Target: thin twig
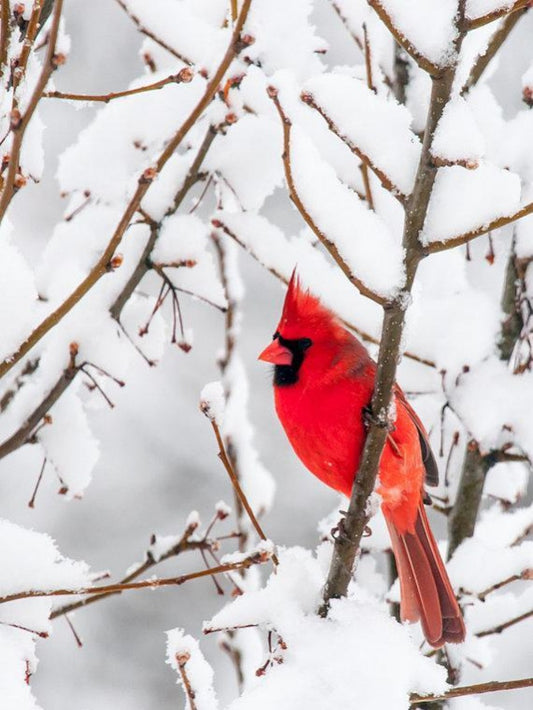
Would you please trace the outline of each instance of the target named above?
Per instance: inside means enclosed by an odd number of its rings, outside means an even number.
[[[253,553],[241,561],[226,563],[218,566],[171,578],[157,578],[122,584],[120,583],[76,589],[30,590],[0,597],[0,604],[22,599],[46,597],[86,595],[107,595],[132,590],[170,586],[179,586],[189,581],[209,576],[248,568],[267,561],[272,557],[268,552]]]
[[[47,462],[47,457],[45,456],[42,463],[39,475],[30,500],[27,507],[34,508],[35,504],[36,495],[42,479]]]
[[[224,55],[214,75],[208,83],[202,96],[187,118],[167,144],[153,167],[145,170],[138,180],[137,187],[124,212],[114,233],[102,255],[86,277],[58,308],[51,313],[37,326],[16,351],[0,364],[0,379],[52,329],[109,270],[111,260],[142,200],[156,176],[158,175],[213,99],[223,77],[239,49],[239,36],[249,11],[251,0],[244,0],[231,39]],[[58,22],[57,7],[61,6],[62,0],[57,0],[56,15]]]
[[[201,540],[191,539],[192,535],[195,531],[198,525],[194,524],[187,527],[179,541],[155,560],[149,549],[146,555],[146,559],[120,580],[119,584],[126,584],[133,581],[160,563],[172,558],[176,557],[185,552],[189,551],[209,549],[214,541],[208,539],[207,533],[203,536]],[[101,594],[94,596],[66,605],[55,610],[51,613],[50,618],[53,619],[86,606],[108,596],[114,595],[119,592],[109,592],[106,594]]]
[[[268,93],[276,108],[282,122],[284,147],[282,157],[286,179],[289,190],[290,197],[305,221],[349,280],[362,294],[380,305],[385,305],[385,299],[367,287],[360,279],[355,276],[340,254],[336,246],[329,238],[316,224],[303,203],[297,191],[292,172],[290,136],[292,124],[289,118],[285,113],[279,101],[277,90],[273,87],[268,87]]]
[[[223,440],[218,425],[215,420],[209,417],[217,442],[219,449],[218,455],[224,466],[229,476],[235,491],[243,507],[246,511],[254,528],[260,538],[264,541],[268,540],[261,527],[255,515],[241,486],[237,475],[227,454]],[[272,554],[271,558],[275,566],[278,566],[279,561],[276,555]]]
[[[113,92],[103,95],[80,94],[57,91],[44,92],[42,97],[77,101],[110,103],[114,99],[126,97],[151,91],[158,90],[169,84],[189,83],[193,77],[193,73],[188,67],[175,74],[171,75],[159,81],[146,85],[135,88],[117,92]]]
[[[189,66],[193,65],[192,61],[184,55],[172,47],[149,29],[143,25],[139,18],[131,12],[123,0],[115,0],[137,27],[138,31],[142,33],[182,62]]]
[[[409,702],[413,705],[446,700],[456,697],[509,690],[514,690],[533,686],[533,678],[506,681],[494,681],[473,685],[454,688],[439,695],[432,695],[424,696],[416,694],[411,694]]]
[[[533,609],[530,610],[494,627],[476,633],[475,635],[478,637],[484,637],[490,635],[499,634],[505,630],[533,616]]]
[[[503,580],[496,583],[482,591],[477,594],[477,596],[481,601],[485,601],[486,597],[491,593],[498,590],[507,585],[516,581],[525,580],[529,580],[533,579],[533,571],[531,568],[527,568],[520,573],[519,574],[515,574]]]

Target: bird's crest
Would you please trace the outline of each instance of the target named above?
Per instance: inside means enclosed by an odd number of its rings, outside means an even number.
[[[318,298],[307,289],[303,288],[295,268],[292,273],[284,303],[281,319],[279,325],[279,330],[286,338],[294,337],[311,336],[321,331],[343,329],[334,313],[323,305]]]

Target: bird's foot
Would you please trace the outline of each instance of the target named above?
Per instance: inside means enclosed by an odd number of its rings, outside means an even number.
[[[340,541],[349,543],[352,542],[351,538],[347,535],[345,524],[345,520],[348,513],[343,510],[338,511],[342,516],[338,523],[335,527],[331,529],[331,536],[335,541],[340,540]],[[363,537],[368,537],[372,534],[372,530],[369,526],[365,526],[363,533]]]
[[[342,516],[338,523],[335,527],[331,529],[331,536],[335,541],[350,542],[350,538],[348,536],[346,532],[345,525],[345,520],[347,513],[347,511],[340,510],[339,512]]]

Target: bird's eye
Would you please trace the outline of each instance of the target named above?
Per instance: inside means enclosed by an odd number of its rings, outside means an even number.
[[[308,338],[303,338],[301,339],[300,339],[299,343],[302,349],[305,350],[309,348],[312,344],[312,340]]]

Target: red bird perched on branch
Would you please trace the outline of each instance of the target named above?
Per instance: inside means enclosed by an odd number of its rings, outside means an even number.
[[[358,467],[366,435],[365,418],[373,393],[376,365],[360,342],[341,325],[333,313],[324,307],[316,297],[301,288],[297,278],[293,273],[286,297],[281,318],[272,342],[258,358],[275,365],[274,386],[276,411],[294,450],[306,467],[327,485],[349,497]],[[437,485],[438,471],[423,425],[399,387],[394,386],[395,422],[388,435],[380,462],[378,491],[382,499],[382,508],[388,527],[400,579],[402,620],[421,621],[426,640],[435,648],[447,642],[462,642],[465,636],[464,622],[444,565],[428,523],[423,503],[423,483]]]

